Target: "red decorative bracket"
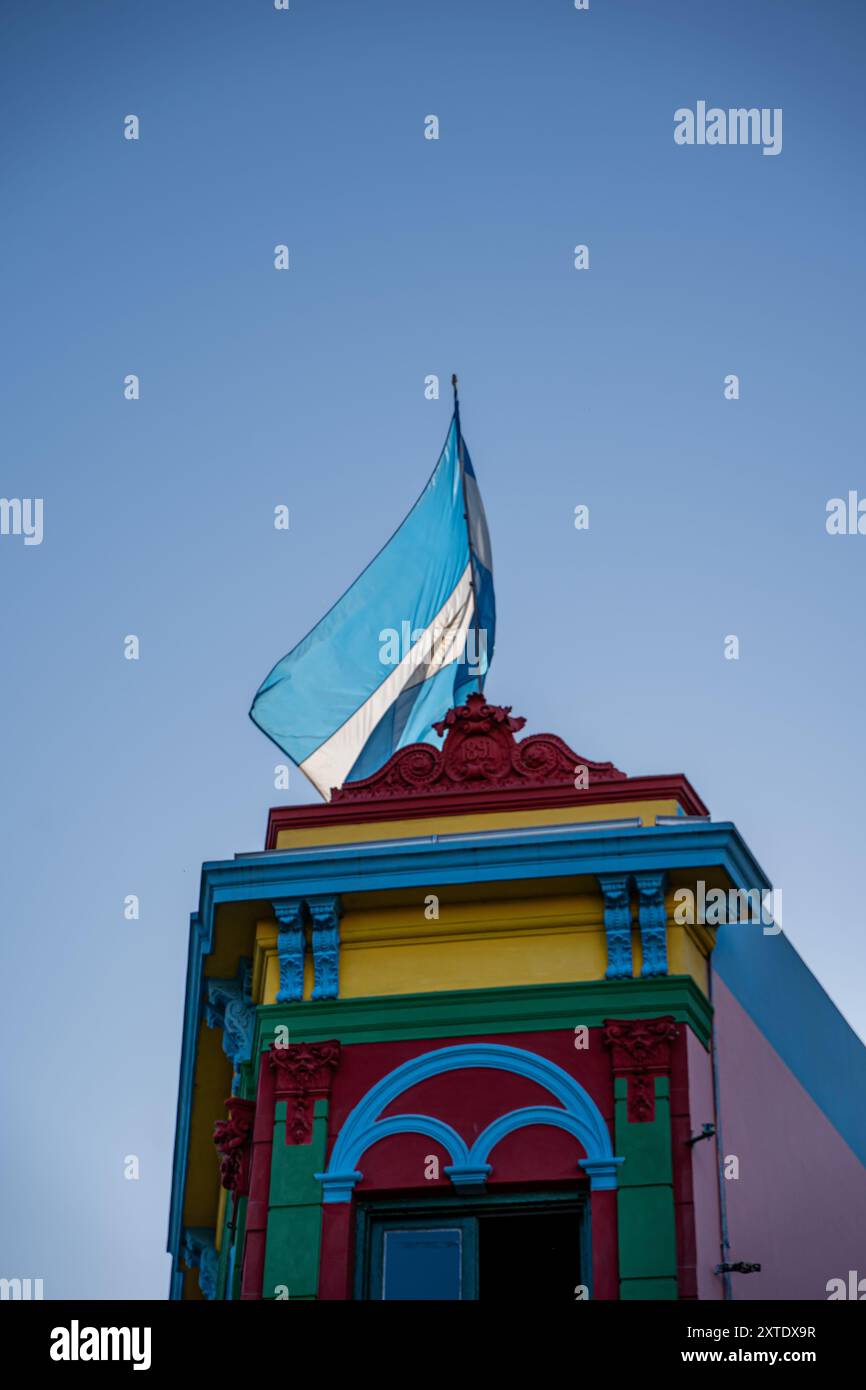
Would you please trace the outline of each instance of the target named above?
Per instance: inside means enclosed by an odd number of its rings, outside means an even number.
[[[302,1043],[272,1048],[268,1053],[269,1064],[275,1075],[275,1100],[287,1100],[286,1143],[297,1145],[309,1143],[312,1137],[313,1117],[313,1104],[316,1099],[325,1099],[329,1096],[334,1072],[339,1064],[341,1047],[338,1040],[319,1043]]]
[[[234,1193],[236,1197],[247,1195],[249,1190],[249,1167],[255,1108],[255,1102],[234,1097],[225,1101],[229,1119],[215,1122],[213,1139],[220,1156],[220,1182],[223,1187]]]
[[[628,1079],[627,1116],[629,1122],[651,1122],[655,1116],[655,1075],[669,1075],[671,1060],[671,1044],[677,1039],[677,1023],[671,1015],[654,1019],[605,1020],[603,1031],[603,1043],[611,1049],[613,1076],[624,1076]]]

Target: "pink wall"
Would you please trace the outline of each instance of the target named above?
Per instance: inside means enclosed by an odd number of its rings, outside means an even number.
[[[739,1179],[725,1181],[730,1241],[729,1260],[761,1263],[761,1274],[731,1275],[735,1300],[789,1299],[825,1300],[828,1279],[847,1278],[849,1269],[866,1276],[866,1170],[715,972],[713,986],[718,1057],[722,1133],[725,1155],[736,1155],[740,1160]]]

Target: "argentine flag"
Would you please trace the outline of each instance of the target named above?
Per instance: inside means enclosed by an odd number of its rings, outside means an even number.
[[[341,598],[299,644],[278,662],[255,694],[250,718],[295,762],[327,800],[333,788],[371,775],[398,749],[414,742],[441,743],[431,726],[482,683],[493,654],[495,619],[491,548],[482,501],[455,410],[445,445],[429,483],[400,527]]]

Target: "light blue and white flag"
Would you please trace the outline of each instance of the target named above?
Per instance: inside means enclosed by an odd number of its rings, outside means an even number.
[[[255,723],[296,763],[326,799],[346,781],[364,778],[382,766],[396,749],[418,741],[442,746],[432,726],[483,682],[494,650],[495,610],[490,541],[480,494],[455,411],[443,451],[427,486],[400,527],[341,598],[301,642],[279,661],[257,692],[249,714]]]

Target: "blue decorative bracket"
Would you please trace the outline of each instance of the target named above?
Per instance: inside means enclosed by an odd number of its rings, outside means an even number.
[[[314,964],[314,979],[313,1000],[337,998],[339,993],[339,957],[340,941],[339,920],[341,912],[340,898],[336,895],[324,895],[305,899],[312,922],[312,944]]]
[[[215,1300],[217,1285],[218,1257],[215,1247],[213,1230],[208,1228],[186,1228],[182,1234],[181,1257],[189,1269],[199,1268],[199,1287],[208,1300]]]
[[[233,1066],[232,1094],[236,1093],[240,1078],[240,1063],[250,1060],[255,1020],[255,1009],[251,995],[252,968],[249,959],[243,957],[239,963],[235,979],[206,979],[205,984],[205,1019],[208,1026],[223,1029],[223,1049]]]
[[[313,1000],[338,998],[339,989],[339,958],[340,942],[339,921],[341,913],[340,896],[333,893],[274,901],[272,905],[279,924],[278,949],[280,968],[280,986],[275,1000],[279,1003],[301,1000],[304,992],[305,921],[310,920],[314,970]]]
[[[299,898],[276,900],[272,905],[279,924],[278,937],[278,951],[280,975],[280,987],[275,999],[278,1004],[303,999],[305,938],[303,920],[303,900]]]
[[[633,978],[632,923],[630,897],[630,874],[603,874],[596,877],[604,899],[604,922],[606,935],[608,963],[606,973],[606,979]]]
[[[634,877],[639,896],[639,921],[642,950],[641,977],[664,976],[668,974],[668,966],[666,932],[667,924],[665,904],[666,871],[636,872]]]

